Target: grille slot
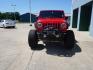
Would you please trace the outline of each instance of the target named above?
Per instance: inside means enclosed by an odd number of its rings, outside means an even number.
[[[53,27],[57,29],[59,29],[60,25],[59,23],[45,23],[47,24],[43,24],[43,28],[49,27]]]

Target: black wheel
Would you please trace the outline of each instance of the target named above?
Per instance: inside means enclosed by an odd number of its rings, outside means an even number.
[[[15,28],[15,26],[12,26],[12,28]]]
[[[65,36],[64,41],[64,45],[66,49],[72,49],[74,47],[75,43],[75,39],[74,32],[70,30],[68,30]]]
[[[36,30],[30,30],[28,38],[28,43],[32,50],[35,50],[37,47],[38,40],[37,37]]]

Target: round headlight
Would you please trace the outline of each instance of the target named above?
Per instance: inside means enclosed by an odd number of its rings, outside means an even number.
[[[38,23],[37,25],[38,27],[42,27],[42,23]]]
[[[66,23],[61,23],[60,27],[63,29],[66,29],[67,27]]]

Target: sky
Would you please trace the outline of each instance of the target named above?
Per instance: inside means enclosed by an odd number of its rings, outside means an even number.
[[[31,12],[34,13],[39,13],[40,10],[63,10],[67,13],[70,13],[71,11],[71,2],[72,4],[71,0],[31,0]],[[17,5],[15,7],[15,11],[17,11],[21,13],[21,14],[29,12],[29,0],[0,0],[0,12],[13,12],[14,10],[14,6],[11,5]]]

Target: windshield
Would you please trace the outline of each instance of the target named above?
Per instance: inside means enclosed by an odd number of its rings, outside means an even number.
[[[44,18],[63,18],[64,16],[64,12],[62,11],[41,11],[39,17]]]

